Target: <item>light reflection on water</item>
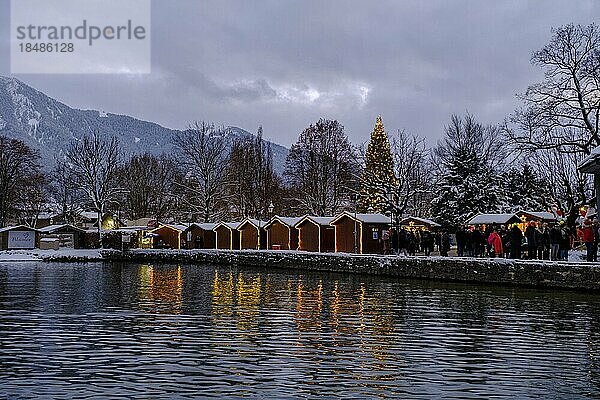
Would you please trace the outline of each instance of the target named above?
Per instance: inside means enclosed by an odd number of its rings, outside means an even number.
[[[207,266],[176,266],[77,264],[0,264],[0,397],[127,397],[147,398],[248,396],[274,398],[326,396],[400,398],[594,398],[600,396],[599,379],[600,299],[599,295],[397,280],[377,277],[288,271],[244,270]]]

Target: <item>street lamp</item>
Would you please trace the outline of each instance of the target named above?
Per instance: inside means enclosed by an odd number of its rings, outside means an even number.
[[[353,251],[354,253],[358,253],[357,234],[357,220],[358,194],[354,192],[351,196],[351,198],[354,203],[354,229],[353,233],[354,239],[354,246]]]
[[[388,202],[390,213],[390,227],[393,227],[394,219],[393,220],[393,215],[394,203],[393,205],[394,196],[392,192],[391,191],[386,194],[386,195]]]
[[[268,207],[269,216],[272,216],[274,209],[274,205],[272,201],[271,201]]]

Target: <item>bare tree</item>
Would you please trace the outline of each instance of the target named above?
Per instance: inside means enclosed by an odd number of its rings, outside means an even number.
[[[56,160],[55,164],[51,172],[51,180],[49,184],[49,191],[65,223],[76,225],[80,224],[82,219],[80,214],[81,208],[81,192],[74,181],[73,183],[70,176],[70,168],[68,163],[63,160]]]
[[[173,207],[173,190],[178,175],[177,164],[165,155],[157,156],[149,154],[133,155],[118,171],[119,186],[128,189],[123,195],[121,204],[127,218],[132,219],[151,217],[160,220],[169,215]]]
[[[226,163],[228,154],[228,147],[224,137],[226,133],[225,127],[216,129],[214,125],[203,121],[193,123],[186,131],[174,138],[174,143],[180,153],[180,162],[183,167],[183,178],[177,180],[177,184],[184,194],[180,199],[185,207],[198,215],[203,222],[213,221],[222,215],[225,196],[225,188],[224,184]]]
[[[356,191],[356,184],[355,177],[359,175],[359,165],[357,159],[357,153],[350,143],[344,132],[344,128],[338,121],[321,119],[317,123],[312,124],[301,133],[297,141],[291,148],[286,163],[285,175],[288,181],[296,192],[296,208],[301,212],[305,212],[317,215],[333,215],[349,207],[351,203],[351,194]]]
[[[405,131],[399,131],[392,139],[392,154],[394,161],[394,167],[396,179],[395,185],[388,188],[382,188],[391,194],[391,199],[386,199],[386,207],[398,219],[409,212],[415,216],[425,217],[429,212],[433,179],[433,173],[430,161],[430,152],[423,138],[409,134]]]
[[[540,50],[533,53],[531,60],[533,64],[543,69],[546,76],[542,82],[531,85],[521,97],[524,107],[516,111],[507,127],[507,132],[510,138],[523,149],[537,150],[542,149],[555,149],[562,153],[572,153],[589,154],[592,148],[600,145],[600,138],[598,130],[600,121],[600,32],[595,24],[585,26],[569,24],[554,30],[551,41]]]
[[[121,155],[119,142],[116,137],[103,137],[98,131],[92,134],[84,136],[80,141],[73,142],[66,150],[65,159],[69,168],[68,176],[72,187],[77,187],[81,195],[82,206],[90,206],[97,212],[98,234],[102,244],[102,218],[108,205],[117,201],[124,190],[118,186],[117,175],[121,162]]]
[[[573,225],[580,206],[589,203],[592,195],[589,180],[577,172],[576,165],[596,147],[600,144],[599,128],[600,120],[600,32],[595,24],[585,26],[569,24],[554,30],[550,42],[540,50],[533,53],[531,60],[533,64],[543,69],[546,76],[542,82],[531,85],[520,97],[525,105],[517,110],[505,125],[505,131],[519,154],[528,156],[537,160],[555,192],[555,200],[569,216],[568,221]]]
[[[39,201],[31,201],[35,198],[38,199],[44,194],[38,191],[44,179],[42,175],[39,163],[39,154],[30,148],[23,142],[19,140],[9,138],[4,136],[0,136],[0,227],[4,227],[12,219],[16,219],[22,211],[31,208],[34,204],[39,205]]]
[[[233,142],[231,151],[227,164],[227,175],[228,201],[231,215],[237,218],[249,217],[264,218],[268,217],[268,208],[271,202],[279,203],[281,182],[279,178],[273,169],[273,157],[270,143],[266,142],[262,136],[262,127],[259,127],[257,134],[253,139],[238,139]]]
[[[579,214],[579,209],[582,205],[586,204],[593,195],[592,186],[592,180],[590,176],[585,174],[580,173],[577,167],[580,161],[580,158],[577,153],[562,153],[555,149],[545,149],[534,152],[531,156],[536,165],[538,174],[548,183],[548,188],[550,195],[550,199],[558,209],[567,213],[567,221],[570,226],[573,226]]]

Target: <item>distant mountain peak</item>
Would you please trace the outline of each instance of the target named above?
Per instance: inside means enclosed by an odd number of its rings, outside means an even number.
[[[154,123],[137,119],[129,116],[114,114],[96,110],[83,110],[72,108],[48,96],[13,77],[0,76],[0,134],[22,140],[28,145],[40,152],[43,165],[50,167],[54,164],[55,158],[63,158],[66,147],[74,140],[79,140],[85,135],[95,131],[118,137],[121,141],[123,150],[127,155],[147,152],[153,154],[173,154],[172,137],[182,132],[167,128]],[[283,170],[288,151],[285,147],[272,143],[275,169],[279,172]],[[235,137],[253,137],[253,134],[239,127],[229,127],[229,134]]]

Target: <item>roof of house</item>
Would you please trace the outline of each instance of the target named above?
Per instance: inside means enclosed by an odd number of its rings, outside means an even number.
[[[293,227],[304,217],[286,217],[278,216],[276,215],[269,220],[265,226],[264,225],[265,229],[272,225],[274,222],[278,221],[283,224],[289,227]]]
[[[334,224],[344,217],[348,217],[356,220],[362,223],[383,224],[390,224],[390,217],[382,214],[372,213],[360,213],[356,214],[345,211],[334,218],[331,222],[331,224]]]
[[[512,222],[520,222],[520,218],[516,215],[511,213],[500,213],[498,214],[479,214],[475,216],[465,223],[468,225],[478,225],[501,224],[506,224]]]
[[[543,211],[539,212],[539,211],[534,212],[521,210],[516,213],[519,217],[520,214],[528,214],[543,220],[550,220],[548,221],[556,220],[557,218],[555,214],[551,212]]]
[[[189,225],[177,224],[165,224],[161,223],[158,227],[151,229],[152,232],[165,227],[173,229],[182,232],[188,229]]]
[[[237,230],[237,228],[240,224],[240,222],[226,222],[222,221],[222,222],[217,223],[213,229],[214,230],[215,230],[222,226],[227,228],[230,230]]]
[[[2,228],[0,228],[0,233],[3,232],[15,230],[21,230],[34,231],[39,232],[39,230],[34,228],[29,227],[24,225],[18,225],[14,226],[9,226]]]
[[[411,220],[419,222],[430,226],[437,227],[441,226],[441,225],[432,220],[424,218],[411,216],[407,216],[409,217],[406,217],[401,220],[401,224],[405,224],[403,223],[408,222]]]
[[[245,224],[249,223],[255,227],[258,228],[264,228],[268,222],[255,219],[249,218],[247,218],[241,222],[237,227],[238,230],[242,228]]]
[[[191,223],[189,227],[195,226],[198,227],[203,230],[210,230],[212,231],[218,225],[215,223]]]
[[[300,220],[294,225],[297,227],[307,221],[310,221],[317,225],[325,226],[329,226],[332,221],[333,221],[335,217],[329,217],[313,216],[307,215],[305,216],[300,218]]]
[[[597,147],[592,150],[590,155],[585,158],[579,163],[578,168],[582,173],[596,174],[600,173],[600,147]]]
[[[66,228],[74,230],[81,232],[85,232],[85,230],[81,228],[79,228],[73,225],[67,224],[54,224],[56,225],[51,225],[41,228],[37,229],[41,232],[44,233],[52,233],[60,230]]]

